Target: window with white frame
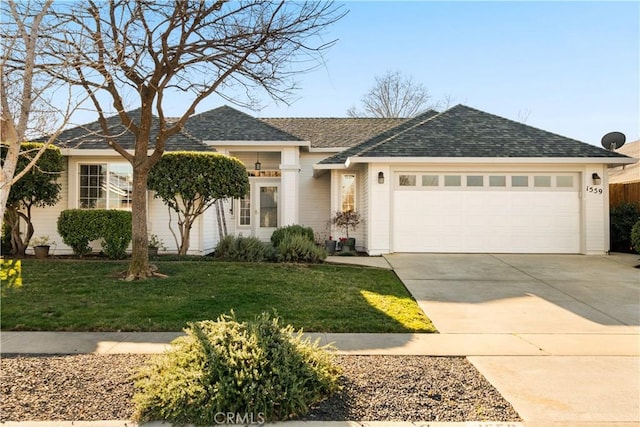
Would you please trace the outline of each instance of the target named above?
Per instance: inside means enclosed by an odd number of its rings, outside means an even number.
[[[341,180],[341,203],[340,207],[342,212],[355,211],[356,209],[356,176],[352,174],[343,174]]]
[[[132,201],[132,187],[133,173],[131,165],[127,163],[107,163],[103,164],[79,164],[79,202],[78,206],[83,209],[119,209],[130,210]]]
[[[238,218],[238,222],[239,226],[251,226],[251,211],[250,190],[243,198],[239,199],[238,204],[239,209]]]

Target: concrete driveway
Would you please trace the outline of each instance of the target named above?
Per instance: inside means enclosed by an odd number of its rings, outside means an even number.
[[[637,256],[619,254],[614,256],[470,254],[394,254],[385,257],[442,334],[505,334],[514,335],[540,348],[546,356],[477,356],[468,358],[518,411],[525,421],[540,422],[631,422],[640,422],[640,334],[640,270],[632,267],[637,263]]]

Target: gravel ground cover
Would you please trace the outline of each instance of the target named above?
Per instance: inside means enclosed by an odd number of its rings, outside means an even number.
[[[337,361],[343,368],[342,391],[315,407],[303,419],[307,420],[418,421],[520,421],[517,413],[465,358],[414,356],[340,356]],[[134,391],[132,373],[151,356],[145,355],[92,355],[16,356],[4,355],[0,363],[0,421],[71,420],[97,420],[130,419],[133,412],[132,398]]]

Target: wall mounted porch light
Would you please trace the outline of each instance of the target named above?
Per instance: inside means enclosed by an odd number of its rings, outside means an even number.
[[[378,174],[378,182],[379,184],[383,184],[384,182],[384,175],[382,171],[381,170]]]
[[[601,178],[597,173],[593,173],[592,176],[593,184],[596,185],[600,185],[601,183]]]
[[[261,164],[259,160],[259,151],[257,154],[257,160],[254,165],[254,167],[256,171],[260,171],[261,169]]]

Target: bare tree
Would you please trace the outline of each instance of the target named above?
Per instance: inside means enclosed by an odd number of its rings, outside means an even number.
[[[427,89],[423,84],[415,82],[412,76],[405,76],[399,71],[387,71],[384,75],[376,76],[374,86],[361,98],[362,112],[355,107],[348,109],[347,114],[351,117],[374,117],[387,118],[412,117],[427,109],[432,107],[429,102],[431,97]]]
[[[37,0],[17,2],[13,0],[1,1],[0,8],[2,22],[0,33],[0,105],[1,109],[0,128],[0,142],[6,149],[6,156],[2,156],[2,170],[0,174],[0,219],[4,218],[8,198],[12,185],[33,168],[52,141],[56,138],[66,125],[71,115],[81,103],[82,99],[67,92],[61,97],[66,99],[66,103],[54,102],[54,98],[61,98],[59,91],[63,89],[58,81],[47,75],[41,68],[42,53],[50,47],[47,37],[52,35],[58,22],[53,22],[48,14],[54,0]],[[44,145],[37,152],[21,153],[21,143],[29,137],[41,137],[46,134]],[[28,155],[32,160],[16,175],[16,166],[21,155]],[[58,71],[64,74],[64,66]]]
[[[147,250],[146,195],[148,173],[163,153],[167,139],[179,131],[202,100],[215,93],[235,105],[256,106],[256,91],[265,92],[276,100],[286,102],[295,87],[293,79],[297,73],[316,67],[323,51],[335,43],[322,41],[322,31],[345,15],[341,7],[329,2],[272,2],[255,0],[225,1],[191,0],[158,1],[140,0],[111,0],[101,3],[91,0],[78,4],[56,4],[55,13],[61,22],[67,22],[58,41],[58,46],[49,53],[50,72],[56,73],[56,64],[72,63],[76,72],[73,78],[60,74],[55,74],[70,85],[83,87],[92,100],[106,143],[132,164],[133,172],[132,204],[133,222],[133,251],[126,280],[147,278],[151,273]],[[127,151],[111,133],[106,117],[110,106],[114,106],[121,123],[136,137],[133,152]],[[187,102],[187,106],[177,120],[167,121],[164,108],[175,103],[175,95]],[[136,116],[127,114],[128,99],[134,99],[139,112]],[[151,125],[157,122],[158,131],[153,133]]]
[[[384,75],[376,76],[374,85],[361,99],[361,110],[354,106],[347,110],[347,115],[351,117],[407,118],[415,116],[429,109],[443,111],[451,107],[455,101],[454,97],[450,94],[446,95],[440,100],[436,102],[431,102],[432,98],[427,89],[423,84],[415,82],[412,76],[405,76],[399,71],[387,71]]]

